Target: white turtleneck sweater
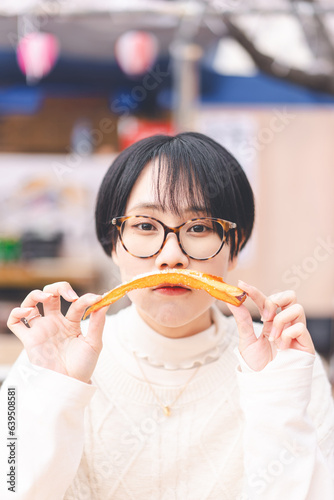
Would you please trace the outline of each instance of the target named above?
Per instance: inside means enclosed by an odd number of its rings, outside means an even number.
[[[234,317],[226,318],[216,306],[212,308],[213,325],[207,330],[190,337],[179,339],[166,338],[153,331],[140,317],[133,305],[106,319],[104,346],[90,384],[32,365],[23,351],[2,387],[0,405],[0,495],[1,499],[44,500],[269,500],[285,498],[289,500],[334,500],[334,411],[330,387],[319,357],[291,349],[279,352],[274,360],[260,373],[249,369],[236,349],[238,336]],[[16,494],[7,490],[6,474],[9,470],[7,441],[7,389],[14,386],[17,399]],[[171,416],[164,416],[160,402],[171,406]]]

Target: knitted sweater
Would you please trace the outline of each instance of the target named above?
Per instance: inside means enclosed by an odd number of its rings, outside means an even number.
[[[281,498],[296,500],[334,500],[334,411],[328,382],[319,357],[294,350],[280,351],[262,372],[255,372],[248,368],[237,350],[237,328],[233,317],[226,318],[216,306],[212,308],[213,325],[207,330],[191,337],[180,339],[165,338],[148,327],[133,305],[107,318],[104,334],[104,346],[90,384],[32,365],[24,351],[15,364],[2,388],[0,407],[1,422],[6,422],[7,388],[15,386],[18,406],[17,414],[16,494],[8,490],[5,474],[9,470],[6,425],[2,425],[0,440],[0,497],[28,500],[271,500]],[[167,416],[162,412],[161,403],[171,406],[171,415]]]

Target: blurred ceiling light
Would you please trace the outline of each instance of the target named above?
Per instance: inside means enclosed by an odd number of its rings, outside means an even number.
[[[22,72],[26,75],[27,83],[37,83],[39,80],[50,72],[56,63],[59,53],[59,43],[56,37],[52,34],[39,32],[33,32],[20,39],[17,48],[17,62]]]
[[[158,55],[158,40],[154,34],[144,31],[128,31],[120,36],[116,41],[115,46],[115,57],[118,64],[124,73],[130,76],[140,75],[148,71],[153,65]]]
[[[247,53],[236,41],[231,38],[224,38],[219,41],[213,62],[213,69],[218,73],[227,75],[242,76],[254,76],[257,72],[256,67],[251,58]]]

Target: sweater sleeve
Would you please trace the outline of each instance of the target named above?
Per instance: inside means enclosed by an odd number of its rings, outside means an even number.
[[[95,391],[94,387],[64,375],[31,364],[24,350],[12,368],[0,391],[0,470],[3,476],[0,482],[0,498],[26,500],[61,500],[76,473],[82,455],[84,439],[84,411]],[[15,404],[15,431],[7,413],[9,406],[12,411]],[[15,393],[14,399],[8,400]]]
[[[334,496],[334,412],[330,386],[319,357],[292,349],[277,352],[277,357],[260,372],[251,371],[237,349],[236,353],[240,364],[237,375],[240,392],[240,400],[245,420],[244,437],[246,483],[244,495],[239,500],[271,500],[291,497],[295,500],[332,500]]]

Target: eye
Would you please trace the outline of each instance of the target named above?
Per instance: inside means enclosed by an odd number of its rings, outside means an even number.
[[[151,233],[159,231],[159,224],[153,220],[144,218],[134,217],[136,218],[130,219],[129,220],[130,224],[129,227],[131,227],[132,231],[134,231],[142,233]]]
[[[148,222],[144,222],[142,223],[136,224],[134,227],[139,230],[142,231],[146,232],[151,231],[157,230],[158,229],[154,227],[153,224],[152,224]]]
[[[205,234],[206,233],[212,232],[212,227],[210,227],[204,224],[200,224],[198,223],[191,226],[188,231],[190,232],[197,233]]]
[[[190,227],[190,231],[196,232],[200,233],[198,232],[205,232],[206,228],[204,225],[203,225],[198,224],[196,225],[191,228]]]

